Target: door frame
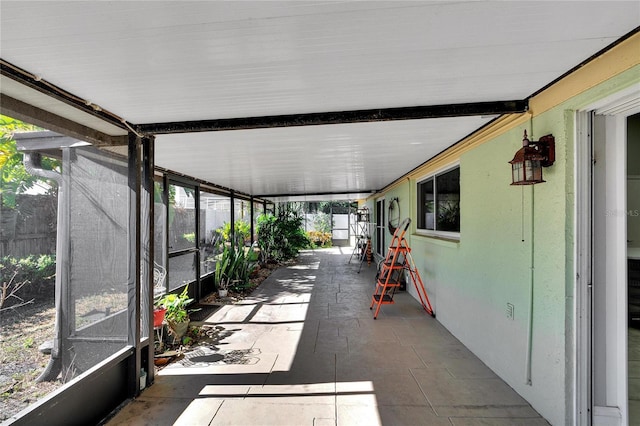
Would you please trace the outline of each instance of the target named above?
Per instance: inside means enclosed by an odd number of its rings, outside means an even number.
[[[375,216],[375,244],[376,248],[375,252],[378,257],[383,258],[385,257],[386,253],[385,235],[386,231],[386,200],[384,196],[375,199],[375,210],[374,208]]]
[[[598,197],[606,196],[607,212],[626,212],[626,117],[640,112],[640,86],[636,84],[588,106],[576,112],[575,188],[576,192],[575,217],[575,253],[576,285],[575,289],[574,374],[574,415],[573,424],[580,425],[618,424],[623,425],[628,423],[627,349],[626,220],[614,220],[623,216],[612,214],[605,219],[607,231],[605,259],[613,262],[615,266],[607,269],[606,282],[615,282],[614,286],[607,286],[606,292],[611,298],[605,307],[598,306],[599,301],[593,299],[594,249],[594,239],[597,232],[594,223],[594,204]],[[593,174],[593,141],[596,119],[604,122],[602,129],[607,142],[608,170],[603,194],[595,193]],[[595,404],[593,379],[596,374],[607,375],[606,405]],[[595,338],[606,339],[606,355],[609,362],[594,361],[594,333],[599,333]],[[606,324],[594,324],[594,309],[604,308]],[[607,333],[605,338],[600,327]]]

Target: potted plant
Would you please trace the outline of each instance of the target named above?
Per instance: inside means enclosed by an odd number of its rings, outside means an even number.
[[[214,276],[216,286],[220,297],[227,297],[228,291],[229,279],[227,275],[229,262],[228,250],[226,247],[220,259],[216,262]]]
[[[162,307],[158,306],[153,310],[154,328],[156,328],[162,326],[165,317],[166,309]]]
[[[180,294],[173,294],[175,293],[166,294],[156,302],[157,306],[165,309],[165,320],[168,326],[169,334],[173,337],[174,343],[179,342],[186,333],[189,323],[189,319],[187,307],[194,299],[188,297],[188,284]]]

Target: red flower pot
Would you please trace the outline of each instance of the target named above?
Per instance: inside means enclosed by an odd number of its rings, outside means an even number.
[[[164,319],[166,311],[166,309],[162,308],[158,308],[153,311],[154,320],[154,327],[158,327],[162,326]]]

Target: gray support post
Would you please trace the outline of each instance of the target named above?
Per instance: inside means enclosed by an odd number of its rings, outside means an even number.
[[[195,219],[195,239],[196,253],[195,251],[196,259],[196,286],[195,297],[197,303],[204,297],[202,289],[201,270],[201,260],[200,229],[201,216],[200,203],[200,185],[195,185],[194,197]]]
[[[230,191],[230,240],[233,242],[235,239],[235,228],[234,224],[235,218],[235,195],[234,191]]]
[[[250,198],[250,209],[251,225],[250,229],[251,237],[251,243],[252,247],[254,242],[255,242],[254,238],[255,228],[255,222],[254,218],[255,214],[254,209],[254,199],[252,195]]]
[[[128,235],[129,239],[128,292],[128,344],[134,348],[134,356],[130,358],[127,376],[127,393],[130,398],[139,394],[139,381],[141,364],[140,341],[140,262],[141,258],[140,253],[141,246],[140,241],[140,213],[141,201],[140,186],[141,178],[140,155],[140,138],[130,132],[128,144],[128,175],[129,197],[129,216]]]
[[[151,137],[143,139],[143,187],[145,188],[148,199],[149,206],[145,226],[148,237],[145,241],[148,245],[147,249],[148,257],[145,261],[147,265],[147,280],[144,284],[148,287],[147,298],[149,310],[148,315],[148,337],[149,335],[146,357],[148,361],[147,366],[147,377],[150,384],[154,382],[155,371],[154,364],[154,330],[153,319],[154,297],[154,283],[153,278],[155,251],[155,239],[154,188],[154,149],[155,139],[152,135]]]

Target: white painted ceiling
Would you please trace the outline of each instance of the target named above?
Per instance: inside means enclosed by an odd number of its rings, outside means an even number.
[[[321,112],[524,99],[640,25],[640,1],[496,1],[290,2],[148,1],[99,2],[53,1],[37,2],[1,0],[0,54],[3,59],[28,71],[135,124]],[[493,119],[489,116],[249,130],[157,136],[156,165],[252,195],[354,193],[381,188]],[[22,97],[2,79],[0,90],[16,98]]]

